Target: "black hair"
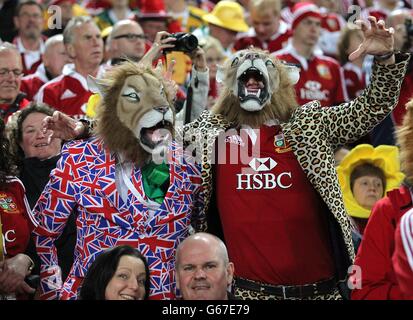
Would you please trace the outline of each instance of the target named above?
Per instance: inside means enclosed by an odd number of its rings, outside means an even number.
[[[23,122],[30,114],[35,113],[40,113],[44,114],[48,116],[52,116],[55,110],[47,105],[42,103],[31,102],[28,106],[20,111],[12,126],[11,125],[12,129],[10,137],[10,141],[16,162],[17,166],[22,167],[25,156],[24,152],[20,145],[23,139]]]
[[[14,159],[11,153],[9,148],[10,144],[5,134],[5,126],[4,122],[2,118],[0,118],[0,155],[1,153],[0,160],[0,185],[4,187],[8,179],[7,176],[12,176],[16,174],[15,169],[14,163]]]
[[[138,258],[144,263],[146,276],[145,287],[145,300],[148,298],[150,281],[149,278],[149,268],[145,258],[138,250],[127,245],[123,245],[104,251],[99,254],[95,260],[90,266],[81,287],[79,296],[80,300],[105,300],[105,291],[108,284],[116,272],[119,262],[122,256],[132,256]]]

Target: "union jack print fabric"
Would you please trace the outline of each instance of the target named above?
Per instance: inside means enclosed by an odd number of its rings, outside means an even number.
[[[41,260],[41,299],[76,299],[78,290],[89,266],[100,252],[108,248],[126,244],[138,248],[148,260],[151,281],[150,299],[173,299],[175,290],[174,276],[175,251],[178,244],[187,236],[190,223],[204,217],[203,206],[203,197],[200,174],[200,166],[188,161],[181,148],[172,142],[170,149],[170,185],[164,201],[154,214],[149,214],[147,206],[128,190],[127,202],[123,201],[116,187],[115,178],[116,157],[105,148],[102,140],[97,136],[85,141],[74,141],[63,146],[61,159],[50,175],[50,179],[33,211],[34,216],[39,225],[33,230],[38,253]],[[58,266],[55,241],[62,232],[72,209],[77,209],[77,244],[75,250],[75,260],[68,278],[63,283]],[[144,200],[147,200],[143,188],[140,169],[135,167],[132,172],[131,181]]]

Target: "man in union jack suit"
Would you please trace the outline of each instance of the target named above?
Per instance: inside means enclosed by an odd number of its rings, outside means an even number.
[[[79,140],[66,144],[63,148],[61,158],[34,210],[35,217],[39,224],[34,233],[38,253],[41,259],[41,299],[76,299],[80,286],[89,266],[100,252],[108,248],[126,244],[139,249],[148,261],[150,272],[150,299],[174,299],[174,259],[176,247],[188,234],[191,222],[202,220],[203,197],[199,167],[195,165],[171,139],[174,116],[171,99],[173,93],[168,91],[168,85],[157,71],[129,62],[107,72],[105,78],[97,83],[102,95],[102,101],[97,111],[97,134],[86,140]],[[63,283],[59,272],[56,250],[54,243],[61,233],[72,209],[77,210],[77,240],[74,263],[67,279]],[[158,161],[162,155],[167,155],[167,161]],[[194,222],[193,228],[198,229]]]

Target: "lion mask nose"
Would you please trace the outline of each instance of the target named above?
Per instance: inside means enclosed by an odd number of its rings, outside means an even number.
[[[159,107],[155,107],[154,109],[164,115],[165,114],[168,112],[169,108],[168,106],[157,106]]]

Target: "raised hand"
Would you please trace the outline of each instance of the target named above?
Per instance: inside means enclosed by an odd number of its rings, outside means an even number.
[[[203,49],[199,47],[192,52],[191,52],[190,56],[194,65],[196,70],[203,72],[207,71],[207,65],[205,53]]]
[[[164,49],[168,48],[172,48],[174,47],[174,43],[176,39],[172,37],[170,37],[171,34],[165,31],[161,31],[156,34],[153,44],[152,45],[152,46],[142,58],[139,62],[151,66],[158,58],[159,60],[160,55]]]
[[[377,21],[375,17],[371,16],[368,19],[370,23],[370,27],[367,22],[362,20],[358,20],[355,22],[361,29],[364,35],[364,41],[360,45],[357,50],[351,53],[349,57],[349,61],[353,61],[362,56],[368,54],[378,56],[388,54],[394,50],[394,28],[386,28],[383,20]]]
[[[59,138],[65,140],[69,140],[74,139],[79,136],[84,132],[84,127],[81,121],[77,121],[61,112],[55,111],[52,116],[49,116],[43,119],[42,124],[45,135],[47,131],[50,130],[52,131],[48,138],[50,144],[50,140],[54,138]]]

